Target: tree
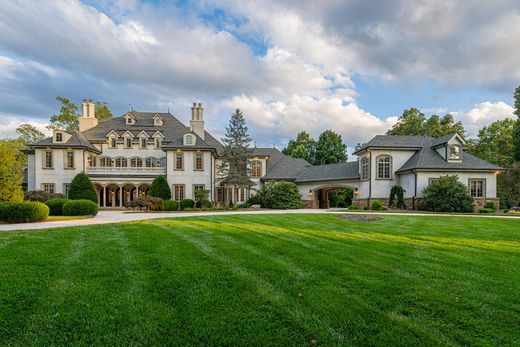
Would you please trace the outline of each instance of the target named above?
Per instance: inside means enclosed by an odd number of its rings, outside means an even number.
[[[306,160],[310,163],[314,162],[315,151],[316,147],[316,141],[312,138],[311,138],[310,134],[304,131],[300,131],[295,140],[290,140],[286,148],[281,151],[285,154],[295,158],[302,158]]]
[[[328,194],[329,206],[332,207],[347,207],[351,205],[354,194],[354,190],[347,188],[342,188],[344,189],[339,189],[332,191],[331,190]]]
[[[341,135],[336,133],[331,130],[325,130],[320,136],[316,145],[315,159],[313,164],[322,164],[337,163],[346,162],[348,158],[346,151],[347,149],[346,145],[343,143]]]
[[[69,191],[68,198],[72,200],[78,200],[83,199],[90,200],[98,204],[98,199],[97,194],[88,176],[84,173],[80,173],[75,176],[71,183]]]
[[[101,121],[102,120],[108,119],[112,118],[112,114],[109,108],[108,107],[108,103],[106,102],[96,101],[95,104],[95,118],[96,118]]]
[[[171,191],[169,185],[165,176],[157,176],[153,181],[148,192],[148,195],[154,197],[162,198],[164,200],[170,200],[171,198]]]
[[[468,151],[472,154],[500,166],[506,167],[510,167],[513,162],[513,130],[517,121],[509,118],[496,121],[487,126],[485,126],[479,130],[477,139],[469,142]]]
[[[399,118],[398,122],[391,129],[387,131],[387,135],[404,135],[423,136],[440,137],[450,133],[457,132],[464,136],[465,130],[461,122],[455,122],[454,118],[451,114],[447,114],[442,117],[433,114],[430,118],[426,118],[425,114],[418,109],[414,108],[406,109]]]
[[[78,119],[80,115],[77,112],[78,108],[75,104],[65,97],[57,96],[56,99],[61,105],[60,112],[61,113],[51,116],[48,127],[47,128],[51,130],[59,129],[63,129],[68,130],[77,129],[79,125],[79,121]]]
[[[236,109],[231,118],[227,127],[225,136],[222,140],[224,147],[221,157],[221,163],[217,169],[218,173],[222,179],[222,183],[226,186],[236,188],[248,188],[254,185],[250,178],[249,158],[252,151],[249,147],[252,138],[248,134],[248,130],[245,119],[240,109]]]
[[[42,140],[45,138],[45,134],[32,125],[28,123],[22,123],[16,130],[17,134],[19,135],[18,140],[25,145],[32,144],[33,144]]]
[[[515,89],[514,96],[514,105],[515,109],[514,113],[518,118],[516,121],[513,131],[513,160],[516,162],[520,162],[520,85]]]
[[[508,169],[504,172],[500,173],[497,178],[497,188],[499,196],[503,196],[506,200],[506,206],[501,206],[504,207],[520,206],[520,163],[515,163]]]
[[[279,209],[298,209],[303,207],[303,203],[298,188],[296,184],[292,182],[282,182],[277,183],[273,186],[271,191],[273,204],[272,203],[272,208]]]
[[[3,140],[0,143],[0,158],[2,158],[2,165],[0,165],[0,201],[22,202],[24,195],[21,186],[23,179],[24,164],[19,157],[19,152],[16,145],[13,141]]]
[[[425,209],[427,210],[439,212],[474,212],[474,201],[467,187],[458,180],[458,176],[454,175],[455,176],[442,176],[435,182],[431,184],[423,190],[423,201]]]
[[[404,201],[404,194],[406,191],[402,187],[398,185],[394,185],[391,189],[388,203],[389,207],[393,207],[395,203],[397,208],[403,209],[407,209]]]

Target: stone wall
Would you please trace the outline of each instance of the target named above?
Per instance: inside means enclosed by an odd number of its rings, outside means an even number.
[[[474,198],[476,210],[483,208],[487,201],[488,202],[494,202],[498,210],[500,203],[500,202],[499,198]]]
[[[312,209],[316,209],[320,208],[319,205],[319,200],[302,200],[303,204],[304,204],[304,208]]]

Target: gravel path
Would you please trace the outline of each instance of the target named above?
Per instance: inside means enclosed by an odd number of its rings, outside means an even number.
[[[343,214],[348,213],[344,210],[305,209],[300,210],[281,210],[239,211],[213,212],[215,211],[201,212],[177,212],[155,213],[126,213],[123,211],[100,211],[98,215],[93,218],[63,221],[42,222],[18,224],[0,224],[0,231],[21,230],[30,230],[48,228],[55,228],[112,223],[162,218],[171,218],[190,217],[205,216],[226,215],[249,214],[306,214],[329,213]],[[438,217],[453,216],[464,217],[487,218],[518,218],[520,224],[520,218],[514,216],[480,215],[433,214],[408,212],[404,213],[394,212],[354,212],[358,214],[383,215],[420,216]]]

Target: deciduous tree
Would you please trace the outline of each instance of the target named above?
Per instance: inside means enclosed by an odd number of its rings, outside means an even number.
[[[404,135],[425,136],[440,137],[450,133],[457,132],[464,136],[465,130],[461,122],[455,122],[454,118],[451,114],[447,114],[441,117],[437,115],[432,115],[429,119],[419,109],[411,108],[404,111],[397,122],[387,133],[387,135]]]
[[[310,163],[314,163],[315,157],[316,141],[305,131],[300,131],[295,140],[290,140],[286,148],[281,151],[285,154],[295,158],[302,158],[306,160]]]
[[[320,136],[316,145],[316,150],[315,159],[313,164],[325,164],[346,162],[348,158],[346,151],[347,149],[346,145],[343,143],[341,135],[338,134],[331,130],[325,130]]]
[[[505,167],[510,167],[513,162],[513,130],[517,121],[509,118],[496,121],[487,126],[485,126],[479,130],[477,139],[469,143],[468,150],[470,153],[497,165]]]
[[[28,123],[22,123],[16,130],[17,134],[19,135],[18,140],[25,145],[32,144],[40,141],[44,139],[45,138],[45,134],[39,130],[34,126]]]
[[[0,171],[0,201],[5,201],[18,202],[23,201],[24,195],[21,186],[23,179],[24,164],[20,157],[18,145],[15,141],[9,140],[2,140],[0,143],[0,156],[1,160]]]

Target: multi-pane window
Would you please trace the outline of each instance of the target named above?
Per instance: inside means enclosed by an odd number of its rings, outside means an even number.
[[[431,185],[438,182],[439,178],[429,178],[429,185]]]
[[[130,137],[126,137],[125,140],[125,144],[126,148],[131,148],[132,146],[132,139]]]
[[[180,201],[184,200],[185,192],[185,186],[183,185],[173,185],[174,196],[174,200],[179,201]]]
[[[145,166],[148,167],[153,167],[153,159],[151,158],[146,158],[145,162]]]
[[[157,149],[161,148],[161,138],[157,137],[156,139],[155,137],[155,146]]]
[[[360,175],[362,180],[365,180],[369,178],[369,160],[367,157],[363,157],[361,160],[361,175]]]
[[[66,154],[65,162],[66,168],[74,168],[74,152],[72,151],[67,151]]]
[[[70,184],[64,184],[63,187],[63,191],[66,196],[68,196],[70,188]]]
[[[391,166],[392,158],[389,156],[384,155],[386,156],[379,156],[377,159],[377,178],[380,179],[390,179],[391,177]]]
[[[99,161],[101,167],[112,167],[112,159],[108,157],[101,157]]]
[[[182,152],[177,152],[175,155],[175,170],[183,170],[184,168],[184,156]]]
[[[469,186],[470,192],[473,197],[485,197],[485,180],[483,179],[469,179]]]
[[[63,134],[59,132],[60,133],[56,133],[56,142],[62,142],[63,140]]]
[[[224,188],[217,188],[216,191],[217,195],[216,193],[216,201],[221,202],[223,201]]]
[[[89,155],[88,158],[88,163],[90,167],[96,167],[97,161],[97,157],[92,155]]]
[[[110,138],[110,147],[112,148],[116,148],[117,146],[116,139],[117,138],[114,137]]]
[[[253,161],[252,162],[252,169],[251,176],[256,178],[260,178],[262,175],[262,162],[259,160],[255,160]]]
[[[47,151],[45,152],[44,153],[44,168],[52,168],[53,166],[53,152],[51,151]]]
[[[200,171],[204,169],[203,164],[203,153],[195,153],[194,162],[194,169]]]
[[[48,183],[44,183],[43,185],[42,183],[43,189],[47,194],[54,194],[55,190],[55,184]]]
[[[449,159],[460,159],[461,155],[461,151],[460,146],[456,145],[451,145],[453,146],[449,146]]]
[[[147,140],[144,136],[142,139],[141,137],[141,148],[146,148],[147,146]]]
[[[122,157],[118,157],[120,158],[116,158],[115,162],[115,166],[118,167],[126,167],[128,166],[127,159]]]
[[[205,188],[205,186],[203,185],[193,185],[193,198],[195,201],[196,197],[196,192],[200,190],[204,190]]]
[[[131,167],[142,167],[143,165],[142,160],[141,158],[133,157],[132,159],[131,157],[130,164],[131,162]]]

